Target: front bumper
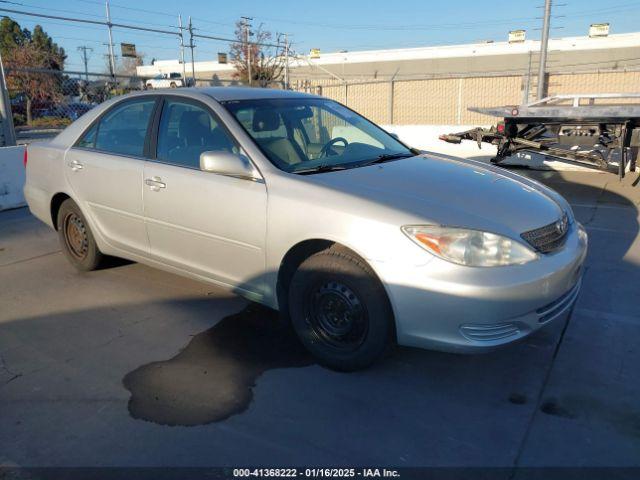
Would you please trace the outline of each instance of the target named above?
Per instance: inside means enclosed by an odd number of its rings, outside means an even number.
[[[378,263],[375,267],[387,290],[394,310],[398,344],[454,352],[474,352],[490,349],[522,338],[564,315],[571,307],[579,294],[583,265],[587,250],[586,232],[575,222],[568,233],[564,248],[523,265],[505,267],[477,268],[460,266],[435,258],[424,265],[409,269],[397,267],[387,262]]]

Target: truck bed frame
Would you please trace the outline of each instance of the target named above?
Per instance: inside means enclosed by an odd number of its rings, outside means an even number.
[[[439,139],[452,143],[459,143],[463,140],[472,140],[477,142],[480,149],[483,142],[497,146],[497,155],[491,162],[498,164],[507,157],[524,150],[538,151],[547,155],[605,170],[609,168],[614,152],[619,152],[618,177],[624,178],[627,165],[634,172],[639,161],[640,141],[640,93],[622,94],[599,94],[555,95],[525,105],[483,108],[469,107],[470,111],[502,118],[498,124],[488,129],[480,127],[457,133],[441,135]]]

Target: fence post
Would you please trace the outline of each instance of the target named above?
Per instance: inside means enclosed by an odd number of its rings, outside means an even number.
[[[344,103],[347,107],[348,105],[348,85],[346,81],[344,84]]]
[[[6,82],[5,74],[1,56],[0,57],[0,111],[2,134],[2,141],[0,142],[0,146],[16,146],[16,138],[11,109],[11,104]]]
[[[393,125],[394,121],[394,83],[395,85],[394,79],[390,80],[389,90],[388,107],[389,125]]]
[[[457,125],[461,125],[462,121],[462,97],[463,79],[461,76],[458,81],[458,86],[457,107],[457,115],[456,117]]]

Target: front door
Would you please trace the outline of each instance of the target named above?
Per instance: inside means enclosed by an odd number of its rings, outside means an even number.
[[[148,254],[148,242],[144,221],[142,190],[143,180],[145,143],[156,98],[150,96],[120,103],[110,109],[96,122],[84,134],[74,147],[68,150],[65,159],[65,172],[72,189],[72,195],[97,231],[107,242],[115,247],[136,253]]]
[[[240,148],[211,110],[202,103],[178,97],[167,97],[163,102],[158,128],[155,160],[146,162],[144,172],[145,185],[143,194],[146,222],[152,256],[162,261],[222,283],[237,286],[246,292],[259,292],[265,264],[266,203],[267,195],[264,183],[201,171],[199,167],[199,155],[205,151],[226,151],[240,154]]]

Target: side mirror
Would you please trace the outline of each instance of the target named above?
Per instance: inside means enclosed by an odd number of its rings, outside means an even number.
[[[259,178],[251,162],[245,156],[222,151],[207,151],[200,154],[200,168],[202,171],[215,173],[223,175],[246,179],[255,180]]]

